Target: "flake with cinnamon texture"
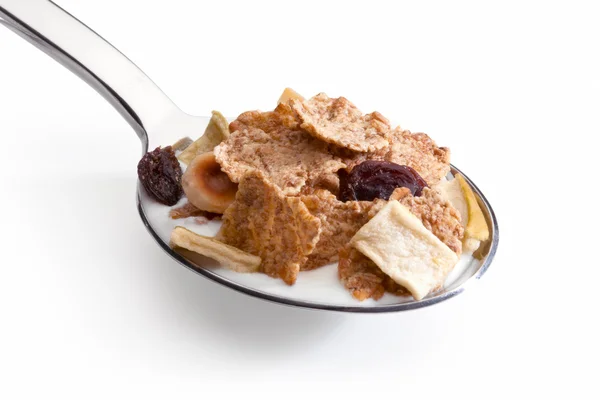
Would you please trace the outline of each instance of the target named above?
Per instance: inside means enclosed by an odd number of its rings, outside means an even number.
[[[461,217],[458,211],[436,190],[428,188],[424,188],[422,196],[418,197],[412,196],[409,190],[405,188],[397,188],[389,199],[395,199],[408,208],[412,214],[416,215],[421,221],[425,227],[459,256],[462,254],[462,241],[464,229],[461,223]]]
[[[417,171],[422,178],[427,182],[429,186],[434,186],[438,183],[447,175],[450,170],[450,149],[443,147],[438,147],[434,141],[425,133],[412,133],[407,130],[403,130],[398,127],[389,134],[388,138],[390,145],[375,152],[369,153],[353,153],[340,154],[343,162],[347,164],[349,169],[367,160],[389,161],[401,165],[405,165],[410,167]]]
[[[320,93],[309,100],[291,99],[290,104],[302,122],[301,127],[314,136],[325,141],[350,150],[362,152],[372,152],[390,146],[386,137],[391,129],[389,121],[378,112],[364,115],[358,108],[344,97],[330,98],[324,93]]]
[[[216,237],[223,242],[247,252],[259,256],[262,260],[261,270],[269,276],[282,278],[289,286],[295,283],[300,267],[311,253],[319,239],[321,223],[320,219],[312,215],[299,197],[286,197],[280,189],[271,183],[258,171],[251,171],[241,179],[234,203],[228,207],[223,216],[223,224]]]
[[[270,181],[276,185],[287,195],[297,195],[308,181],[318,181],[323,176],[330,175],[345,166],[336,155],[331,154],[326,143],[311,136],[298,128],[298,123],[288,107],[282,103],[272,112],[253,111],[244,113],[229,125],[233,133],[214,150],[215,156],[222,169],[233,182],[238,182],[249,171],[259,171]]]
[[[354,298],[361,301],[370,298],[377,300],[382,297],[386,291],[399,296],[405,296],[410,294],[405,288],[399,285],[383,272],[375,263],[355,249],[349,246],[345,246],[340,250],[339,254],[338,275],[342,283],[351,293]]]
[[[335,195],[325,190],[317,190],[312,194],[300,197],[311,214],[317,216],[321,221],[321,234],[315,248],[308,258],[307,262],[301,266],[301,270],[311,270],[328,264],[337,261],[339,249],[346,245],[356,233],[376,212],[370,210],[378,210],[387,202],[383,201],[372,202],[368,201],[353,201],[343,202],[338,200]]]
[[[213,213],[199,209],[192,204],[188,202],[183,205],[183,206],[170,210],[169,214],[170,218],[175,219],[180,219],[192,217],[201,217],[206,219],[208,221],[220,217],[220,214]]]

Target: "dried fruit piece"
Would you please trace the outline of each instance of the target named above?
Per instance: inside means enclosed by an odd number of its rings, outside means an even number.
[[[229,129],[227,120],[219,111],[212,111],[212,116],[206,129],[203,135],[193,143],[186,148],[178,157],[180,161],[189,165],[196,156],[203,153],[211,151],[220,143],[229,136]]]
[[[344,97],[330,98],[324,93],[320,93],[309,100],[292,99],[290,104],[302,122],[301,127],[312,135],[322,140],[350,150],[362,152],[372,152],[390,146],[386,137],[391,129],[389,121],[378,112],[364,115],[358,108]]]
[[[442,182],[435,187],[441,193],[443,198],[449,202],[459,212],[461,219],[461,224],[465,229],[468,219],[468,209],[467,202],[460,184],[459,180],[455,178],[449,181]]]
[[[463,240],[463,242],[462,247],[464,252],[467,253],[474,253],[480,247],[481,243],[481,241],[476,239],[471,238],[467,238]]]
[[[193,143],[192,139],[188,137],[185,137],[180,139],[172,145],[172,147],[175,152],[184,150],[188,147]]]
[[[437,290],[442,285],[448,274],[458,262],[458,256],[447,246],[423,225],[420,219],[397,201],[390,201],[379,213],[360,229],[350,242],[351,245],[373,261],[383,272],[392,278],[395,282],[409,290],[415,299],[420,300],[433,290]]]
[[[232,182],[227,175],[222,171],[220,166],[216,161],[213,152],[209,152],[196,156],[183,175],[182,182],[183,189],[190,203],[201,210],[222,214],[234,200],[238,185]]]
[[[278,100],[278,104],[283,103],[287,103],[292,99],[304,100],[303,96],[302,96],[292,89],[290,88],[285,88],[283,92]]]
[[[157,147],[154,151],[146,153],[142,158],[138,164],[138,178],[150,196],[165,205],[171,206],[177,203],[182,196],[183,192],[181,184],[182,172],[180,165],[171,146],[164,147],[166,148]]]
[[[484,216],[473,191],[466,181],[461,175],[458,175],[454,178],[458,180],[465,196],[468,208],[468,220],[465,231],[467,237],[476,239],[482,241],[489,239],[489,230]]]
[[[471,188],[462,176],[457,174],[453,180],[439,184],[438,187],[444,198],[450,202],[459,212],[461,216],[461,223],[464,229],[463,248],[464,252],[473,252],[479,248],[481,241],[486,241],[489,237],[489,230],[485,219],[477,201],[474,193]]]
[[[260,172],[254,171],[245,175],[240,182],[235,202],[223,214],[223,224],[217,236],[219,240],[250,253],[260,256],[262,260],[262,269],[267,275],[280,278],[290,286],[295,282],[300,267],[311,253],[319,239],[321,222],[318,218],[310,214],[307,208],[299,197],[286,197],[278,187],[267,181]]]
[[[180,226],[176,226],[172,232],[170,242],[171,247],[176,248],[183,248],[204,256],[214,259],[224,267],[237,272],[249,273],[258,271],[261,263],[261,258],[245,252],[221,242],[213,238],[199,235]]]
[[[370,160],[356,165],[349,174],[344,170],[338,171],[340,179],[340,186],[339,197],[341,201],[358,200],[371,201],[377,198],[387,200],[395,189],[399,187],[405,187],[409,189],[413,195],[420,196],[427,184],[415,170],[407,166],[403,166],[385,161],[380,161]]]

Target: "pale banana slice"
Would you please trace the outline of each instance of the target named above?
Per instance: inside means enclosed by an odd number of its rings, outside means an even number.
[[[290,88],[285,88],[278,101],[277,104],[286,103],[291,99],[304,100],[304,97],[292,89]]]
[[[214,259],[224,267],[236,272],[247,273],[259,271],[261,263],[261,258],[221,242],[213,238],[200,235],[180,226],[176,226],[172,232],[169,245],[173,248],[183,248],[198,254]]]
[[[481,241],[477,239],[471,238],[464,238],[463,241],[463,254],[474,253],[480,247],[481,243]]]
[[[219,111],[212,111],[212,116],[206,129],[203,135],[184,150],[177,158],[188,166],[197,155],[211,151],[225,139],[229,136],[229,129],[227,120]]]
[[[174,151],[183,151],[193,143],[192,139],[188,137],[183,137],[173,144],[172,147]]]
[[[469,185],[461,175],[456,175],[455,179],[457,179],[462,189],[468,208],[468,221],[465,230],[466,237],[475,239],[482,241],[488,240],[489,236],[489,230],[484,216],[478,203],[474,193]]]
[[[436,188],[440,191],[444,199],[450,202],[450,203],[459,213],[461,217],[461,224],[465,229],[468,221],[468,209],[467,202],[460,184],[457,178],[452,180],[440,183]]]
[[[442,286],[448,274],[458,262],[459,258],[453,251],[436,237],[433,233],[426,229],[422,222],[404,206],[397,201],[391,201],[377,213],[375,217],[362,227],[351,240],[350,244],[370,259],[386,274],[392,278],[395,282],[409,290],[416,300],[420,300],[433,290]]]
[[[467,253],[471,253],[479,248],[481,241],[486,241],[489,237],[489,230],[487,224],[473,192],[471,188],[461,175],[456,175],[453,180],[441,183],[437,187],[445,198],[458,210],[461,216],[461,224],[465,230],[465,234],[463,240],[463,252]]]
[[[217,162],[213,152],[210,151],[199,155],[194,158],[184,173],[181,181],[183,190],[189,202],[196,207],[201,210],[222,214],[235,199],[238,185],[230,180],[227,174],[222,171],[220,166]]]

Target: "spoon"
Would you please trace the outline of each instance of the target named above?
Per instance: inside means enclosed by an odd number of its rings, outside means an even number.
[[[88,27],[53,2],[46,0],[0,0],[0,23],[49,55],[86,82],[103,96],[130,124],[141,140],[143,154],[155,146],[168,144],[165,138],[200,137],[210,118],[193,116],[182,111],[129,59]],[[386,312],[410,310],[432,305],[451,298],[464,291],[468,284],[481,277],[491,264],[498,245],[499,234],[496,218],[490,205],[478,188],[461,172],[452,165],[452,174],[460,173],[473,189],[490,229],[490,238],[477,252],[477,257],[466,263],[450,282],[447,281],[443,289],[418,301],[408,298],[398,298],[386,303],[368,301],[360,304],[349,297],[343,301],[335,301],[323,296],[310,297],[317,292],[314,288],[304,292],[301,285],[283,290],[270,282],[265,285],[265,275],[255,279],[261,284],[251,282],[246,275],[241,279],[213,268],[206,268],[210,261],[172,250],[159,223],[150,211],[153,205],[138,183],[137,207],[143,222],[157,243],[173,258],[193,271],[235,290],[263,299],[287,305],[316,309],[353,312]],[[314,277],[315,271],[307,273]]]

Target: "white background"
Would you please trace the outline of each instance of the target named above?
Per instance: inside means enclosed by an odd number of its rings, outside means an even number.
[[[224,289],[177,265],[157,247],[142,225],[135,209],[135,174],[140,148],[136,135],[107,102],[67,70],[4,28],[0,35],[0,398],[25,398],[214,398],[207,393],[269,398],[304,398],[330,394],[343,397],[444,398],[455,396],[485,398],[554,395],[589,398],[597,394],[598,322],[598,166],[600,86],[599,25],[593,2],[472,2],[396,4],[374,1],[336,3],[321,1],[278,2],[97,0],[63,0],[58,2],[130,57],[185,111],[206,116],[215,108],[232,117],[247,109],[271,109],[284,86],[291,86],[308,97],[322,90],[333,96],[344,95],[365,111],[377,110],[411,130],[428,132],[438,143],[452,148],[453,162],[476,182],[496,209],[502,235],[498,256],[483,280],[455,299],[427,309],[391,315],[349,315],[293,309],[264,302]]]

